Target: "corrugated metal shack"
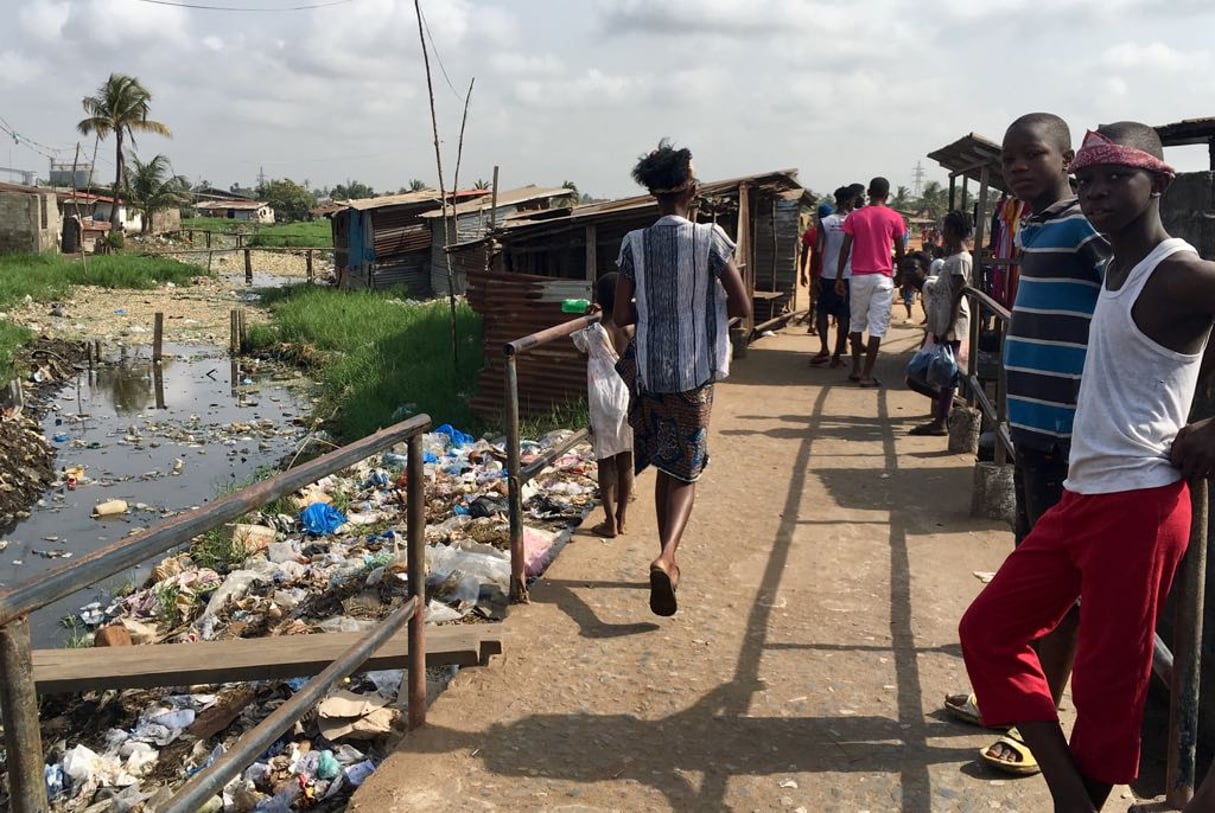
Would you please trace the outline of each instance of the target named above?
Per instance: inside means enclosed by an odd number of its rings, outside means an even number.
[[[502,221],[489,238],[452,246],[453,262],[468,274],[468,301],[484,318],[485,363],[473,409],[491,417],[500,413],[503,363],[502,347],[506,342],[569,319],[559,308],[565,298],[589,298],[594,279],[614,269],[620,244],[627,231],[651,225],[658,215],[654,198],[647,195],[544,212],[518,214]],[[797,171],[790,169],[702,184],[694,215],[699,222],[716,222],[738,243],[737,260],[756,304],[754,320],[746,329],[796,308],[798,251],[801,215],[812,207],[815,200],[797,182]],[[558,341],[518,358],[521,413],[537,415],[582,396],[585,390],[585,361],[569,342]]]
[[[484,195],[448,208],[446,222],[442,209],[437,209],[423,213],[419,217],[429,226],[431,238],[431,261],[429,283],[430,291],[439,296],[446,296],[448,292],[446,254],[445,247],[450,244],[471,242],[485,237],[491,223],[491,209],[495,203],[490,196]],[[549,210],[554,203],[569,197],[570,190],[563,187],[549,188],[530,185],[498,193],[492,218],[497,224],[518,214]],[[467,292],[467,279],[462,269],[453,262],[453,283],[457,295]]]
[[[442,208],[439,191],[427,189],[415,192],[348,201],[346,207],[332,214],[332,231],[335,250],[335,266],[340,286],[348,288],[369,288],[382,289],[402,285],[415,297],[431,295],[431,230],[429,221],[422,219],[422,214]],[[449,193],[449,198],[458,201],[488,195],[486,189]]]

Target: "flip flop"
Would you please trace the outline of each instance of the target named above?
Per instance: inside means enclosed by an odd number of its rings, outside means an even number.
[[[947,695],[944,702],[944,710],[959,721],[981,727],[985,727],[982,720],[975,695],[972,693],[967,695]],[[956,702],[962,698],[962,702]]]
[[[831,357],[829,353],[818,353],[808,361],[810,365],[815,366],[823,364],[829,361]]]
[[[948,436],[948,429],[929,423],[917,426],[909,430],[908,434],[912,436]]]
[[[1010,728],[1005,736],[1000,737],[993,745],[979,751],[980,757],[984,762],[1000,771],[1017,776],[1027,776],[1037,774],[1041,770],[1036,760],[1029,749],[1025,744],[1016,728]],[[987,753],[997,745],[1001,745],[1007,749],[1012,751],[1019,757],[1018,761],[1009,761],[996,758]]]
[[[876,377],[871,377],[869,380],[859,379],[858,383],[861,388],[879,388],[882,386],[882,382]]]
[[[651,565],[650,572],[650,610],[657,615],[667,617],[672,616],[676,613],[678,608],[675,593],[675,585],[672,581],[671,574],[657,565]]]
[[[861,378],[859,374],[849,374],[848,380],[854,382],[860,382]]]
[[[839,357],[833,356],[830,363],[829,367],[833,369],[843,366],[843,363]]]

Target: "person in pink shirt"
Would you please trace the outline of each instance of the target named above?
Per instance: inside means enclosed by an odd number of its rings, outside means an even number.
[[[873,375],[873,369],[881,342],[889,324],[894,291],[893,268],[902,261],[904,252],[903,237],[907,230],[903,216],[886,205],[890,189],[889,180],[877,176],[870,183],[868,191],[870,205],[854,211],[844,223],[844,240],[839,257],[838,280],[842,279],[845,266],[851,257],[852,277],[850,287],[850,335],[853,356],[850,380],[858,382],[861,387],[873,387],[881,384]],[[869,336],[862,370],[862,333],[867,330]]]

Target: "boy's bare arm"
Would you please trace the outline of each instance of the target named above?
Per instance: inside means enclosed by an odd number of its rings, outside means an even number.
[[[634,301],[635,287],[633,281],[622,274],[617,281],[617,285],[613,315],[613,322],[620,327],[625,327],[636,323],[636,311]]]
[[[1165,260],[1157,270],[1173,273],[1168,291],[1176,313],[1187,314],[1192,318],[1173,318],[1172,323],[1192,335],[1169,337],[1184,343],[1185,338],[1197,343],[1205,342],[1215,319],[1215,263],[1204,261],[1192,255],[1184,255],[1180,258]],[[1170,460],[1188,478],[1204,478],[1215,476],[1215,418],[1207,418],[1192,423],[1182,428],[1174,440],[1170,453]]]

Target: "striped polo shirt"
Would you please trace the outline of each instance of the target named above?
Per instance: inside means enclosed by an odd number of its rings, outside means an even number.
[[[1088,342],[1089,325],[1102,284],[1104,266],[1111,249],[1083,215],[1076,198],[1071,196],[1028,218],[1017,234],[1017,245],[1021,249],[1020,272],[1016,297],[1004,345],[1003,359],[1007,377],[1007,402],[1011,438],[1016,446],[1066,453],[1069,448],[1075,409]]]

